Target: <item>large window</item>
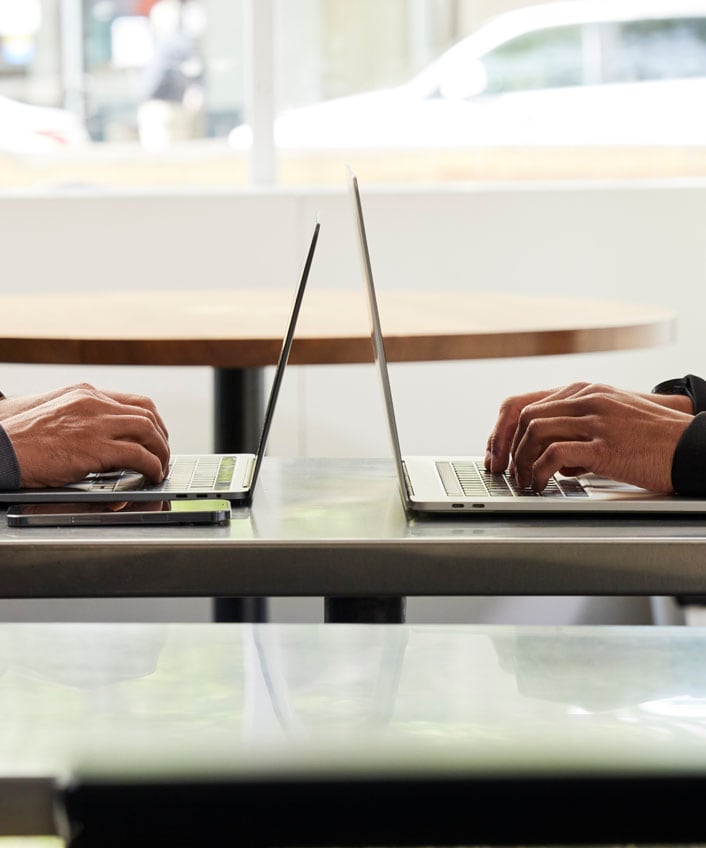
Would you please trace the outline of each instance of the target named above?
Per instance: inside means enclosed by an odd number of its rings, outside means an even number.
[[[673,0],[605,0],[535,3],[525,0],[183,0],[0,0],[0,187],[41,183],[241,185],[249,182],[340,183],[343,163],[352,163],[368,182],[706,175],[706,10],[693,1],[682,15]]]

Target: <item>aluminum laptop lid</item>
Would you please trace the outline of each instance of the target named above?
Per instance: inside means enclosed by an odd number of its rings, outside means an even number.
[[[399,487],[405,509],[411,513],[443,513],[464,514],[505,513],[580,514],[599,513],[614,514],[637,513],[706,513],[706,500],[653,493],[628,485],[590,475],[580,481],[581,497],[552,497],[530,492],[491,497],[475,494],[467,496],[458,485],[455,491],[442,480],[454,464],[482,464],[484,458],[477,456],[452,457],[443,455],[425,456],[403,456],[400,444],[380,318],[358,182],[352,170],[348,169],[349,192],[355,217],[361,265],[369,309],[374,357],[383,394],[385,412]],[[577,480],[555,475],[560,483]]]
[[[352,199],[357,233],[362,274],[366,290],[372,337],[374,358],[382,390],[389,438],[391,443],[400,492],[406,509],[412,507],[401,450],[393,402],[385,349],[374,282],[361,200],[357,178],[353,171],[349,168],[348,173],[349,194]]]
[[[56,501],[68,502],[147,501],[199,498],[223,498],[246,505],[251,502],[263,459],[281,385],[293,342],[296,327],[320,232],[320,223],[317,218],[301,274],[295,293],[265,411],[256,454],[242,453],[233,454],[173,455],[170,460],[170,478],[157,485],[147,484],[144,477],[137,472],[119,471],[98,475],[91,475],[86,479],[64,487],[37,489],[0,490],[0,503],[36,503]],[[197,461],[205,467],[220,461],[231,471],[227,486],[224,477],[216,479],[214,485],[206,491],[193,486],[180,486],[179,468],[193,465]],[[103,488],[96,488],[96,476],[105,481]]]

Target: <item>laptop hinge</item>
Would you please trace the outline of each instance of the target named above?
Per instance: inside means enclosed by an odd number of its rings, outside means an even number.
[[[248,467],[247,467],[244,479],[244,488],[249,489],[252,483],[252,479],[256,463],[256,457],[253,457],[248,460]]]
[[[414,496],[414,490],[411,481],[410,476],[407,469],[406,463],[402,462],[402,466],[406,488],[410,496]]]

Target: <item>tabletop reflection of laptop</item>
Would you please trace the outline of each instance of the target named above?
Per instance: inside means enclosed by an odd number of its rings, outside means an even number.
[[[555,475],[542,493],[517,487],[511,475],[485,472],[483,456],[402,456],[394,409],[382,331],[357,178],[349,171],[349,188],[356,224],[362,269],[369,305],[374,353],[383,393],[384,406],[390,434],[401,494],[406,509],[413,513],[510,512],[555,514],[564,512],[639,513],[699,513],[706,512],[706,500],[651,493],[641,489],[588,475],[584,478],[565,477],[559,474]]]
[[[203,498],[222,498],[245,504],[250,503],[263,457],[280,388],[291,348],[297,321],[319,234],[320,226],[317,220],[314,229],[285,334],[268,401],[256,454],[237,454],[175,455],[171,456],[168,474],[160,484],[149,484],[141,474],[128,470],[92,474],[77,483],[58,488],[8,490],[0,491],[0,503],[44,502],[55,501],[143,501]]]

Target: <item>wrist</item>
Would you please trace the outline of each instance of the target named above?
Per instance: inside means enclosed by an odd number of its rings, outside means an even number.
[[[660,404],[672,410],[677,411],[691,415],[695,414],[693,402],[690,397],[683,395],[675,395],[667,396],[661,395],[659,402]]]
[[[678,402],[672,407],[695,414],[706,411],[706,381],[699,377],[689,374],[684,377],[671,379],[660,382],[652,389],[652,393],[677,398],[685,398],[684,402]]]

